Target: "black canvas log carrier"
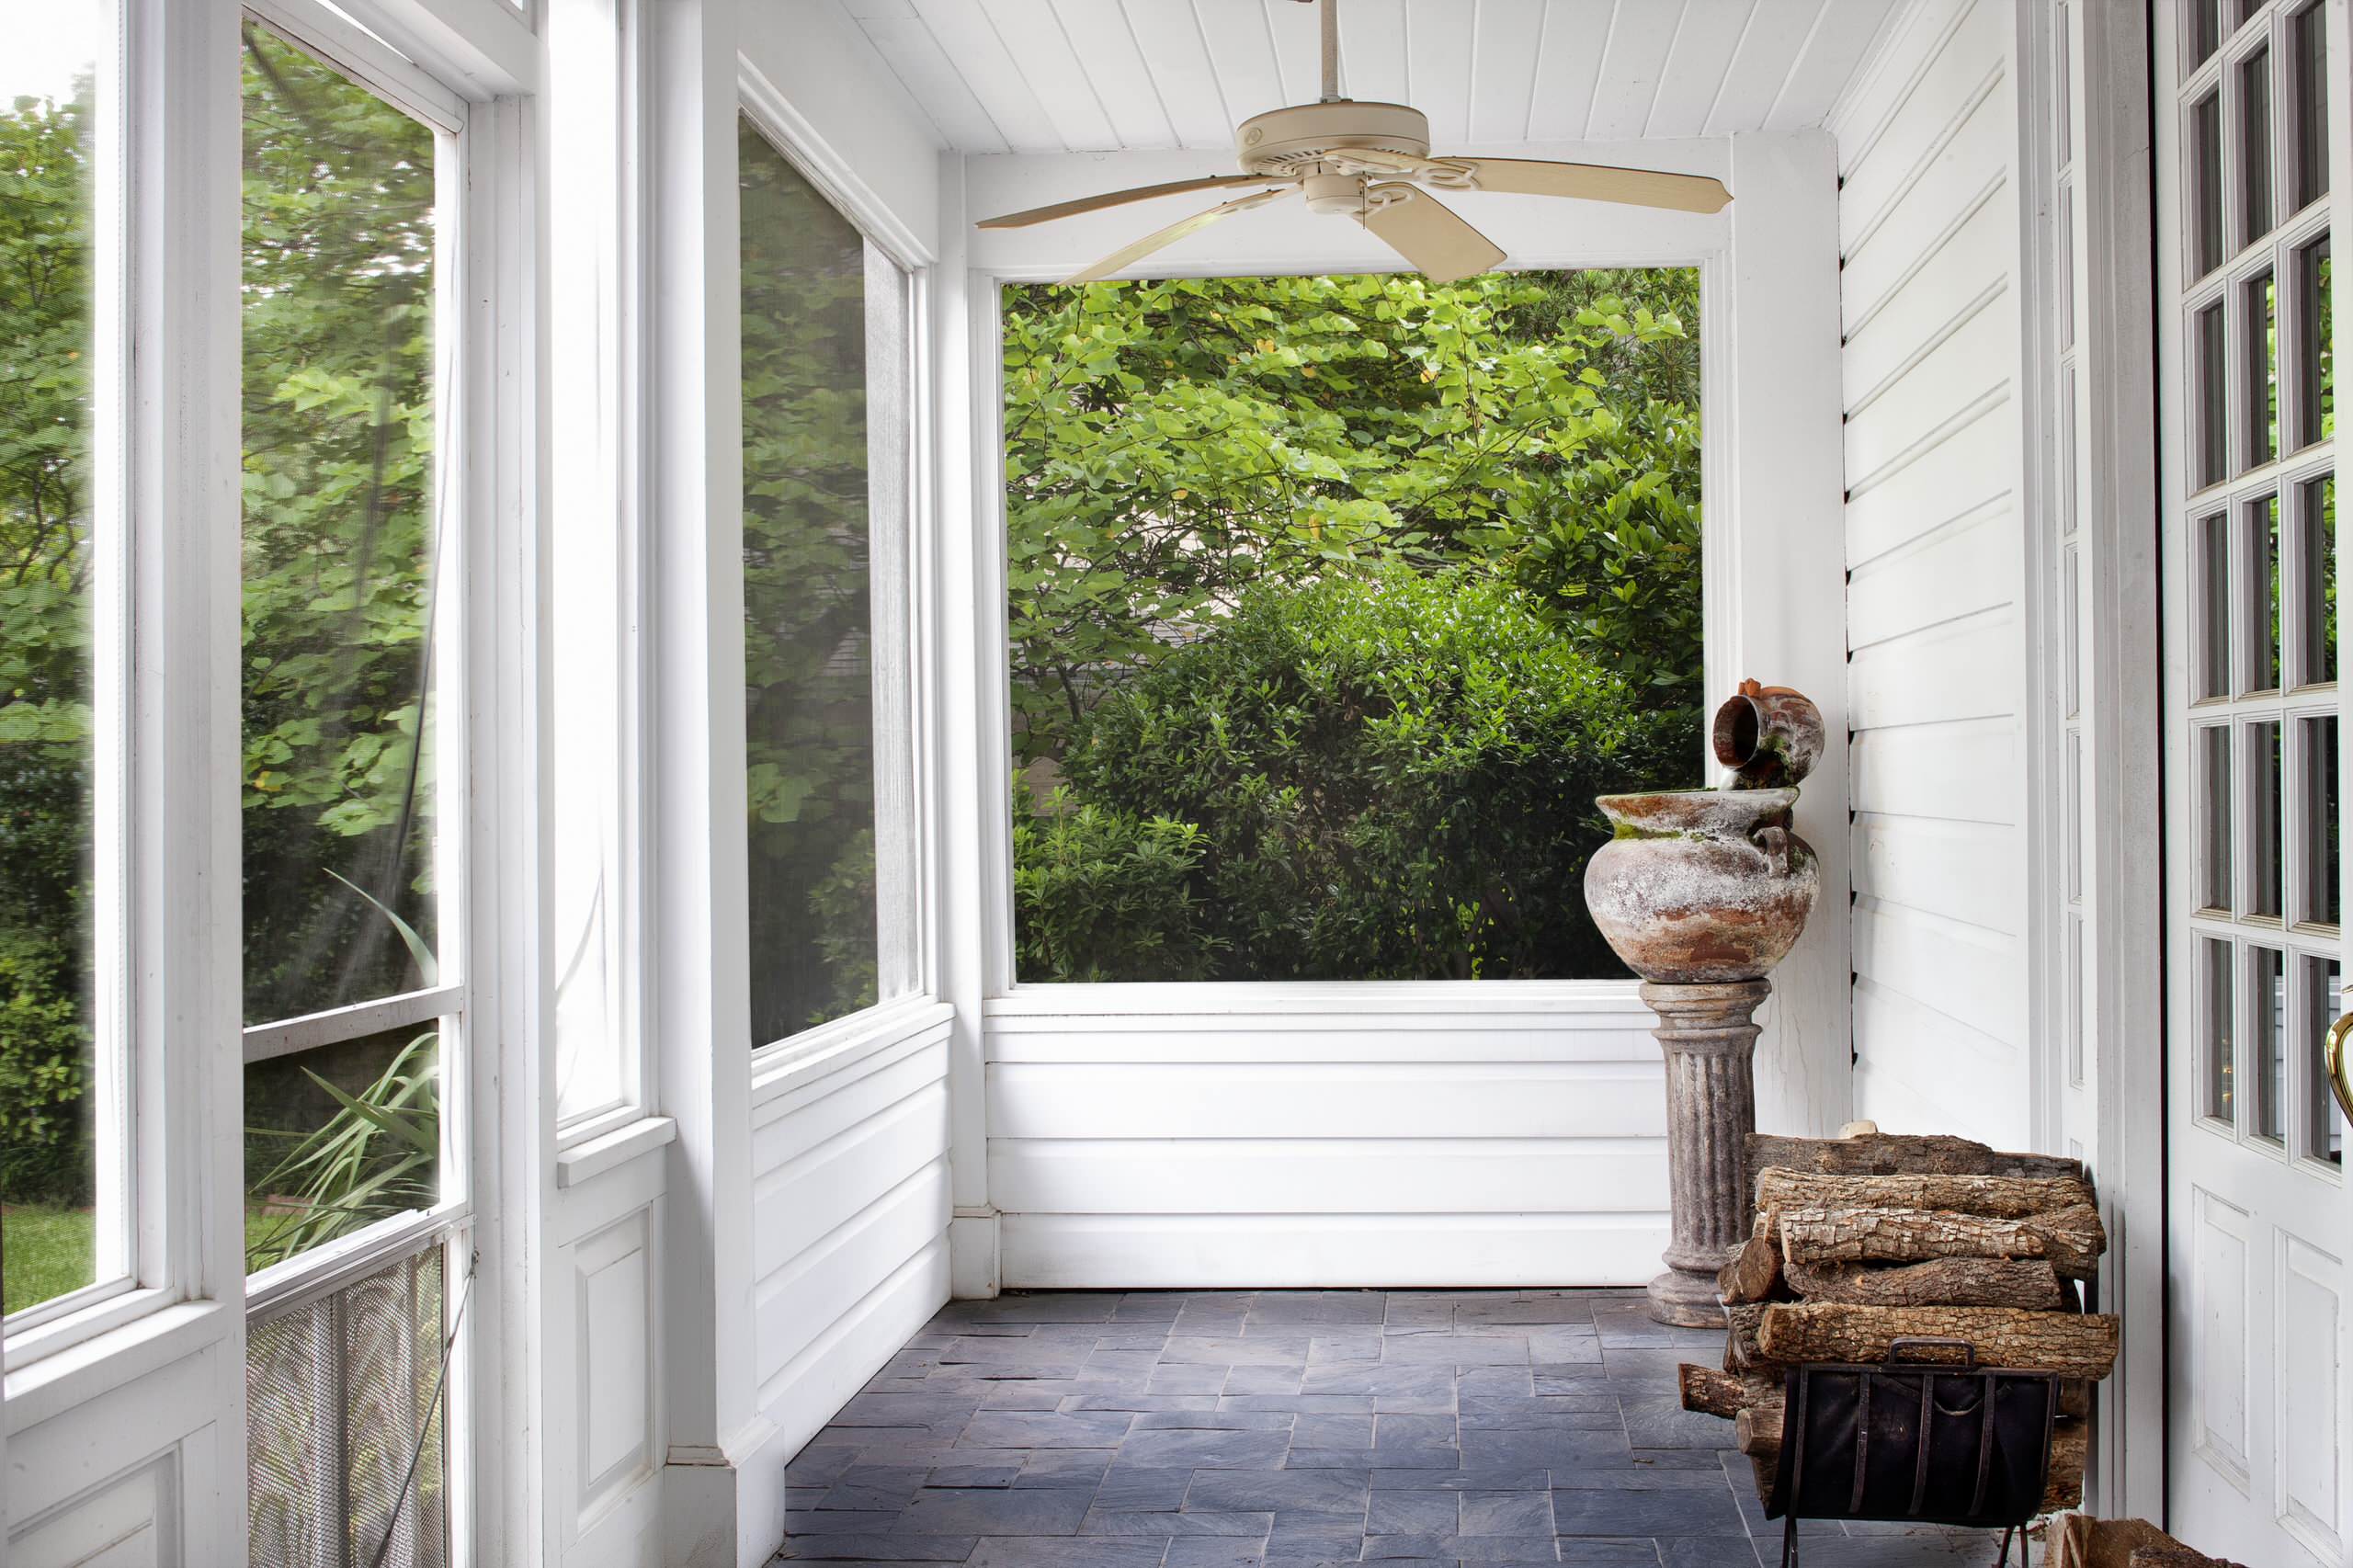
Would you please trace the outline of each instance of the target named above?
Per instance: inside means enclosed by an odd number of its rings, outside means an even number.
[[[2047,1483],[2060,1384],[2055,1372],[1978,1368],[1973,1346],[1960,1339],[1898,1338],[1881,1365],[1799,1364],[1787,1371],[1784,1434],[1768,1517],[1785,1517],[1783,1568],[1797,1566],[1800,1518],[1875,1520],[2004,1529],[2001,1562],[2006,1565],[2010,1537],[2040,1511]]]

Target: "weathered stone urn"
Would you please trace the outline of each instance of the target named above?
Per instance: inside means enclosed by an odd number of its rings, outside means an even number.
[[[1598,929],[1627,965],[1648,982],[1677,984],[1711,984],[1761,979],[1784,958],[1800,936],[1819,894],[1819,873],[1814,851],[1790,826],[1796,788],[1711,790],[1601,797],[1597,803],[1615,826],[1615,837],[1590,858],[1585,877],[1586,902]]]
[[[1664,1256],[1667,1267],[1648,1287],[1654,1319],[1685,1326],[1722,1326],[1715,1277],[1729,1250],[1744,1240],[1750,1210],[1745,1140],[1755,1129],[1753,1015],[1771,991],[1768,976],[1797,941],[1819,895],[1819,861],[1791,825],[1799,782],[1822,753],[1824,732],[1820,712],[1799,693],[1750,681],[1718,711],[1711,733],[1716,756],[1731,771],[1722,789],[1604,796],[1597,802],[1614,826],[1614,836],[1587,863],[1584,892],[1596,925],[1622,960],[1644,980],[1641,996],[1655,1014],[1665,1067],[1672,1238]]]

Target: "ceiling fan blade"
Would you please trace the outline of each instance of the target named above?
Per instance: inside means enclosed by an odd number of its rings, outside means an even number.
[[[1423,189],[1407,185],[1375,185],[1368,190],[1370,201],[1363,222],[1369,229],[1433,282],[1449,282],[1492,269],[1505,259],[1506,253],[1481,233]],[[1382,201],[1382,192],[1406,192]]]
[[[1062,202],[982,220],[975,226],[985,230],[1021,227],[1094,210],[1175,194],[1248,184],[1266,185],[1279,177],[1247,174],[1207,176],[1131,188]]]
[[[1711,177],[1605,165],[1527,160],[1472,157],[1444,160],[1451,164],[1467,165],[1473,172],[1476,188],[1483,191],[1567,197],[1706,213],[1717,212],[1733,199],[1722,182]]]
[[[1229,200],[1170,225],[1117,250],[1088,267],[1062,279],[1066,285],[1098,280],[1126,267],[1169,244],[1235,213],[1259,206],[1294,193],[1295,187],[1286,186]]]

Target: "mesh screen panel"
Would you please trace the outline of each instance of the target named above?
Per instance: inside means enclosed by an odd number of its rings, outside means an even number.
[[[250,1562],[257,1568],[372,1568],[381,1550],[381,1568],[440,1568],[449,1561],[443,1424],[433,1398],[443,1339],[443,1251],[436,1244],[318,1300],[249,1324],[247,1358]],[[421,1429],[426,1438],[408,1500],[393,1523],[396,1502]]]

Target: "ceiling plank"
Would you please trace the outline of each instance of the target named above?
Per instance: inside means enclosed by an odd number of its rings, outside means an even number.
[[[1002,153],[1009,150],[1008,143],[983,104],[908,0],[844,0],[850,15],[952,148],[970,153]]]
[[[980,0],[995,32],[1013,56],[1016,65],[1057,132],[1063,149],[1071,151],[1116,151],[1123,144],[1098,94],[1094,75],[1081,61],[1072,40],[1049,0]]]
[[[1755,0],[1689,0],[1643,134],[1664,138],[1697,137],[1702,133],[1755,6]]]
[[[985,12],[969,0],[914,0],[918,14],[983,106],[1014,153],[1040,153],[1065,151],[1060,131]]]
[[[1130,27],[1181,146],[1191,148],[1230,147],[1235,118],[1229,112],[1195,12],[1184,0],[1120,0]]]
[[[1649,119],[1685,8],[1677,0],[1651,0],[1645,5],[1620,5],[1599,71],[1593,104],[1588,115],[1586,135],[1596,140],[1628,140],[1641,137]]]
[[[1318,6],[1295,0],[1261,0],[1273,44],[1285,104],[1303,104],[1316,102],[1321,94],[1321,48]]]
[[[1547,0],[1481,0],[1474,20],[1472,74],[1476,85],[1469,108],[1468,138],[1477,143],[1516,142],[1525,137],[1533,98],[1538,52],[1545,27]]]
[[[1801,129],[1824,124],[1848,82],[1873,50],[1895,6],[1895,0],[1826,0],[1822,18],[1789,74],[1781,94],[1764,122],[1768,130]]]
[[[1284,106],[1288,102],[1277,63],[1267,15],[1262,0],[1192,0],[1220,82],[1223,98],[1235,124],[1252,116]]]
[[[1610,0],[1555,0],[1550,5],[1536,66],[1536,79],[1526,134],[1530,141],[1574,141],[1585,137],[1598,71],[1617,8]]]
[[[1466,6],[1461,0],[1406,0],[1407,101],[1427,116],[1435,148],[1459,147],[1469,141],[1470,105],[1473,95],[1471,75],[1475,6]]]
[[[1101,107],[1110,121],[1120,147],[1128,150],[1167,150],[1179,144],[1150,71],[1120,9],[1101,0],[1051,0],[1052,7]]]
[[[1705,128],[1705,134],[1721,135],[1760,129],[1779,97],[1790,68],[1822,13],[1824,0],[1757,0]]]
[[[1341,51],[1343,88],[1348,97],[1361,100],[1406,103],[1409,92],[1406,50],[1405,0],[1346,0],[1340,10]]]

